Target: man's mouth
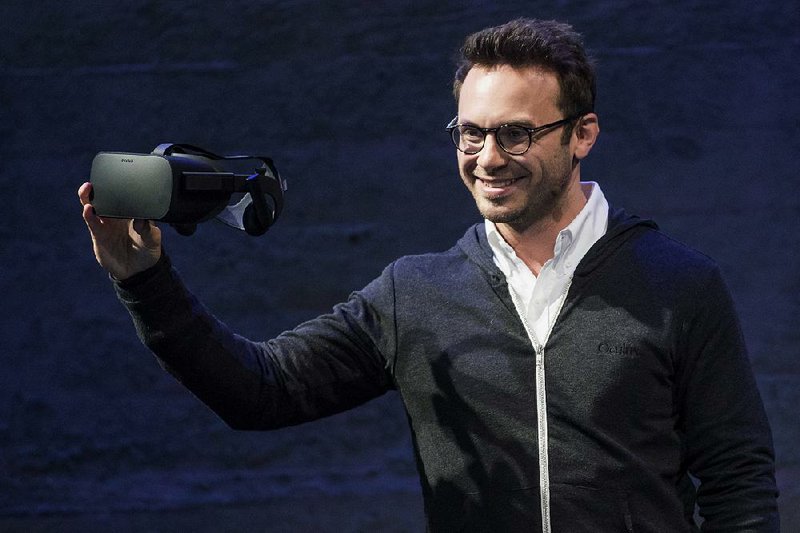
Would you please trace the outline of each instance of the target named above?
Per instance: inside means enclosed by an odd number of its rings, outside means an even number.
[[[515,178],[503,180],[494,179],[476,178],[479,181],[487,188],[492,189],[502,189],[510,186],[520,179],[523,178]]]

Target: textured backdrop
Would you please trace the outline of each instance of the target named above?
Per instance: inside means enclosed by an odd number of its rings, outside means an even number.
[[[584,165],[584,177],[599,181],[611,203],[656,220],[666,232],[719,260],[733,291],[773,430],[778,458],[785,531],[798,531],[800,365],[798,361],[800,302],[800,244],[795,231],[800,215],[797,162],[800,122],[800,11],[790,2],[739,0],[696,2],[568,0],[553,2],[403,1],[181,1],[73,2],[4,0],[0,12],[0,180],[4,214],[0,240],[0,529],[231,530],[420,530],[421,504],[406,423],[397,398],[391,394],[351,412],[304,426],[270,433],[233,432],[166,375],[139,343],[103,272],[94,262],[75,193],[98,150],[148,152],[161,142],[187,142],[222,152],[271,154],[289,183],[285,215],[266,236],[255,239],[216,224],[205,224],[189,239],[166,229],[166,247],[188,284],[217,315],[245,335],[262,340],[322,312],[368,282],[397,255],[447,249],[478,216],[456,174],[454,150],[442,129],[456,111],[450,92],[454,54],[465,34],[521,15],[567,20],[583,33],[599,64],[600,142]]]

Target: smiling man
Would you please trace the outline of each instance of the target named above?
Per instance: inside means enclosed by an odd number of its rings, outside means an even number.
[[[553,255],[553,248],[558,232],[568,225],[582,210],[588,200],[580,182],[580,160],[587,156],[599,134],[597,117],[592,111],[591,102],[584,103],[586,111],[564,118],[558,104],[561,91],[557,75],[541,66],[513,66],[501,64],[493,66],[477,65],[470,69],[460,87],[458,123],[449,126],[459,152],[458,161],[462,179],[472,194],[482,215],[490,221],[535,275]],[[568,127],[570,136],[553,134]]]
[[[521,19],[468,36],[454,86],[459,112],[447,128],[457,149],[459,173],[486,221],[472,226],[450,251],[398,259],[381,276],[328,313],[264,343],[235,336],[189,294],[161,247],[160,231],[150,222],[105,220],[93,214],[88,183],[78,191],[97,259],[114,276],[117,293],[130,312],[142,339],[169,370],[234,428],[269,429],[305,422],[353,407],[394,388],[399,391],[408,415],[430,531],[678,532],[698,530],[693,517],[697,503],[707,531],[777,532],[778,522],[771,436],[731,300],[718,268],[709,258],[663,235],[654,223],[611,208],[597,183],[581,181],[581,163],[598,140],[594,71],[578,35],[565,23]]]

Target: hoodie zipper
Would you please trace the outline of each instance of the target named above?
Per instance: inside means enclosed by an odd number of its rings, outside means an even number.
[[[545,377],[545,355],[544,348],[549,338],[551,332],[565,302],[567,293],[571,285],[571,277],[559,297],[559,302],[557,310],[553,319],[549,325],[544,343],[539,343],[534,330],[529,325],[526,314],[519,311],[523,310],[518,301],[514,291],[509,291],[513,303],[522,322],[524,328],[534,349],[536,357],[535,366],[535,380],[537,419],[537,437],[539,468],[540,502],[542,523],[542,533],[551,533],[550,504],[549,464],[548,437],[547,404]]]

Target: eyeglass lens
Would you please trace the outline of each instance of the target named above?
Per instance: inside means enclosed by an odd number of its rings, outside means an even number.
[[[528,131],[524,128],[513,125],[503,125],[496,130],[496,138],[502,149],[513,155],[517,155],[525,152],[529,148],[531,139]],[[462,125],[452,129],[453,143],[462,151],[469,154],[474,154],[481,150],[484,144],[486,135],[482,130],[476,127],[468,125]]]

